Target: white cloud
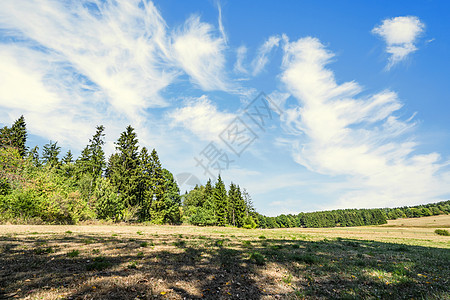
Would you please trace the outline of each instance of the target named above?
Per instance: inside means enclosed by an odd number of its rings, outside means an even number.
[[[246,74],[248,73],[247,69],[243,66],[243,62],[247,53],[247,47],[243,46],[240,46],[236,51],[236,61],[234,66],[234,70],[239,73],[243,73]]]
[[[163,62],[167,60],[168,48],[164,22],[155,7],[150,2],[140,9],[136,2],[124,2],[97,4],[97,11],[87,8],[82,1],[64,5],[59,1],[24,1],[2,2],[0,9],[0,26],[15,31],[21,36],[38,44],[52,54],[57,55],[73,68],[74,72],[86,77],[94,85],[103,92],[114,109],[132,118],[138,118],[143,108],[168,105],[159,95],[159,91],[167,86],[177,73]]]
[[[370,96],[358,97],[362,89],[356,82],[336,83],[333,72],[325,67],[333,56],[317,39],[308,37],[285,45],[285,54],[283,60],[283,71],[281,78],[287,89],[299,102],[300,108],[289,110],[285,122],[303,135],[294,141],[294,159],[300,164],[312,171],[334,176],[345,176],[345,181],[349,180],[360,188],[342,193],[336,206],[341,207],[379,207],[404,205],[437,200],[450,191],[447,183],[450,173],[443,170],[445,163],[440,162],[440,156],[436,153],[421,155],[414,154],[416,143],[401,136],[412,129],[414,123],[400,120],[394,115],[402,106],[395,92],[385,91]]]
[[[278,47],[281,39],[279,36],[270,36],[258,50],[257,56],[255,58],[252,62],[253,72],[252,71],[253,76],[255,76],[261,72],[269,61],[269,57],[268,57],[270,53],[274,48]]]
[[[417,50],[417,48],[414,43],[419,36],[423,33],[425,26],[416,16],[405,16],[403,17],[397,17],[383,20],[381,25],[376,27],[372,31],[372,33],[376,34],[383,38],[387,45],[386,52],[390,55],[389,62],[387,66],[388,69],[397,63],[403,60],[411,53]]]
[[[187,20],[183,28],[173,35],[173,50],[174,58],[182,69],[191,77],[192,81],[206,91],[215,90],[231,90],[232,88],[225,76],[225,58],[223,52],[227,46],[224,37],[214,37],[213,32],[213,27],[209,24],[200,22],[199,17],[193,16]]]
[[[202,88],[207,90],[230,88],[224,76],[224,63],[225,36],[215,38],[213,27],[194,17],[187,20],[182,31],[170,31],[161,15],[152,2],[130,1],[113,2],[81,1],[64,3],[52,0],[0,1],[0,27],[3,37],[0,43],[0,78],[0,108],[7,110],[13,120],[21,114],[25,115],[31,133],[55,140],[72,147],[81,147],[92,133],[94,126],[101,123],[112,130],[114,139],[127,124],[131,124],[148,140],[155,139],[155,133],[149,134],[144,126],[152,113],[148,109],[170,106],[170,102],[160,94],[184,72]],[[220,19],[220,30],[224,33]]]
[[[207,96],[202,96],[199,98],[189,100],[186,106],[177,109],[171,112],[168,116],[173,122],[172,124],[176,126],[179,125],[191,131],[201,139],[207,141],[220,141],[219,135],[229,124],[236,116],[235,114],[223,112],[219,111],[215,105],[211,103]]]

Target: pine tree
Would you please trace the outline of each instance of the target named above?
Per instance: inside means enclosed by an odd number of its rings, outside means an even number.
[[[101,125],[96,127],[96,132],[93,137],[90,141],[90,145],[89,145],[91,157],[90,158],[90,164],[92,169],[91,173],[94,178],[98,178],[102,176],[104,169],[106,165],[105,160],[105,155],[103,150],[104,140],[104,127],[105,126]]]
[[[45,165],[49,165],[51,167],[55,167],[59,165],[59,160],[58,156],[60,153],[61,147],[57,146],[57,142],[54,143],[53,144],[51,140],[49,143],[44,145],[43,148],[42,157],[42,161]]]
[[[80,177],[84,174],[88,174],[91,169],[90,167],[90,163],[91,153],[89,145],[87,145],[82,151],[80,157],[77,159],[75,164],[76,164],[78,175]]]
[[[164,221],[164,206],[165,184],[165,179],[163,173],[162,167],[157,153],[155,149],[153,149],[151,155],[151,162],[153,167],[151,177],[151,184],[152,194],[153,198],[151,206],[151,217],[153,222],[161,225]]]
[[[164,200],[165,204],[164,211],[165,215],[164,216],[164,223],[176,224],[180,222],[181,218],[180,210],[181,202],[180,190],[174,178],[172,173],[166,169],[163,169],[163,174],[165,181],[164,186],[165,193]]]
[[[70,149],[68,151],[64,157],[62,159],[62,163],[61,170],[63,175],[68,178],[72,178],[75,174],[75,167],[73,163],[73,156]]]
[[[4,148],[8,146],[12,146],[12,136],[11,129],[6,126],[2,128],[0,128],[0,148]]]
[[[39,157],[39,148],[40,147],[36,146],[28,153],[28,158],[32,163],[35,167],[40,167],[41,165]]]
[[[78,158],[76,163],[78,171],[80,176],[85,175],[90,175],[93,181],[102,176],[104,169],[106,165],[104,151],[103,152],[104,138],[104,125],[96,126],[96,132],[93,137],[89,140],[89,144],[82,150],[80,158]]]
[[[215,208],[217,219],[217,225],[221,226],[225,226],[227,223],[227,210],[228,206],[227,199],[227,192],[224,184],[222,180],[220,175],[219,174],[214,190],[214,196]]]
[[[138,201],[139,187],[139,163],[138,140],[136,134],[131,126],[128,126],[124,132],[120,136],[116,144],[116,148],[117,154],[113,154],[110,158],[107,173],[108,176],[120,195],[125,207],[136,206]]]
[[[235,223],[237,227],[242,227],[244,224],[246,208],[245,202],[243,197],[239,186],[237,186],[236,189],[235,193],[234,210],[235,211],[234,215],[235,219]]]
[[[204,192],[204,196],[205,200],[207,198],[213,197],[213,191],[214,189],[212,185],[211,179],[208,179],[207,183],[206,183]]]
[[[140,219],[144,221],[149,221],[151,218],[151,209],[153,197],[152,182],[153,164],[150,156],[146,147],[143,147],[140,154],[140,171],[139,190],[138,194],[140,209]]]
[[[24,120],[23,114],[19,119],[15,121],[11,128],[11,130],[12,146],[17,148],[22,158],[25,157],[26,151],[27,151],[26,144],[27,135],[25,119]]]
[[[71,150],[68,150],[68,151],[64,157],[62,158],[62,162],[65,164],[71,164],[73,161],[73,153],[72,155]]]

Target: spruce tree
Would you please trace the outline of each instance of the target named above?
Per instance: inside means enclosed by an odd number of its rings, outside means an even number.
[[[75,174],[75,167],[73,163],[73,156],[71,150],[68,150],[68,151],[64,157],[62,159],[62,164],[61,168],[62,174],[68,178],[72,178]]]
[[[62,162],[65,164],[71,164],[73,161],[73,153],[72,155],[71,150],[68,150],[68,151],[64,157],[62,158]]]
[[[231,183],[229,188],[228,195],[228,224],[235,226],[236,226],[236,213],[235,209],[237,202],[236,186],[233,184],[235,183]]]
[[[246,210],[246,206],[239,186],[237,186],[235,191],[234,212],[235,223],[237,227],[242,227],[244,224]]]
[[[221,226],[225,226],[227,223],[227,210],[228,206],[227,199],[227,192],[224,184],[221,178],[220,174],[219,173],[218,179],[215,185],[214,192],[214,197],[215,207],[217,219],[217,225]]]
[[[39,148],[40,147],[36,146],[28,153],[28,158],[32,163],[35,167],[40,167],[41,165],[39,155]]]
[[[49,165],[51,167],[55,167],[59,165],[59,160],[58,156],[60,153],[61,147],[57,146],[57,142],[53,143],[51,140],[49,143],[44,145],[43,148],[42,157],[42,161],[45,165]]]
[[[181,218],[180,210],[181,202],[180,190],[176,182],[172,173],[166,169],[163,169],[163,174],[165,182],[164,184],[165,186],[164,188],[165,192],[164,199],[164,218],[163,222],[165,223],[176,224],[180,222]]]
[[[80,157],[76,160],[76,164],[78,175],[78,177],[84,176],[82,175],[87,174],[91,171],[90,165],[91,151],[89,145],[87,145],[82,151]]]
[[[149,221],[151,218],[151,209],[153,197],[152,182],[153,165],[151,157],[148,152],[147,148],[143,147],[140,154],[140,174],[138,195],[138,200],[140,207],[140,219],[143,221]]]
[[[105,155],[103,150],[104,140],[104,127],[105,126],[101,125],[96,127],[96,132],[90,142],[89,149],[90,147],[90,166],[92,169],[91,173],[94,178],[98,178],[102,176],[103,172],[106,165],[105,160]]]
[[[12,144],[11,129],[6,126],[2,128],[0,128],[0,148],[4,148],[8,146],[12,146]]]
[[[151,211],[151,217],[153,222],[161,225],[164,221],[164,214],[165,216],[164,208],[165,180],[163,173],[162,167],[157,153],[155,149],[153,149],[151,155],[151,162],[153,167],[151,177],[151,185],[153,200],[152,198]]]
[[[11,132],[12,146],[17,148],[22,158],[25,157],[26,151],[27,151],[26,144],[27,135],[25,119],[24,120],[23,114],[19,119],[15,121],[11,128]]]
[[[110,158],[107,173],[107,175],[110,179],[112,184],[120,195],[125,207],[136,206],[138,201],[139,185],[139,163],[138,140],[136,134],[131,126],[128,126],[124,132],[120,136],[116,144],[116,148],[117,154],[113,154]]]

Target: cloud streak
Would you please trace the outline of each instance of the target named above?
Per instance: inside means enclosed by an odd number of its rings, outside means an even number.
[[[368,96],[358,96],[363,90],[356,82],[337,83],[332,71],[325,67],[334,55],[322,45],[318,39],[307,37],[285,45],[281,80],[292,95],[298,100],[300,108],[293,108],[287,113],[290,126],[303,133],[302,138],[294,141],[295,145],[293,155],[296,162],[306,167],[311,171],[333,176],[343,176],[344,180],[353,182],[357,189],[343,192],[336,205],[340,207],[381,207],[414,204],[424,201],[433,201],[450,192],[447,181],[450,177],[450,173],[444,171],[446,165],[437,153],[423,154],[414,154],[416,143],[404,137],[404,133],[410,132],[414,125],[411,121],[402,121],[395,114],[402,106],[396,94],[387,90]]]

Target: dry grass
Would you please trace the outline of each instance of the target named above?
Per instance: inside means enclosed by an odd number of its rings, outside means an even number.
[[[433,216],[417,218],[405,218],[394,220],[389,220],[387,224],[381,226],[389,227],[411,227],[434,228],[450,228],[450,215],[436,215],[438,216]]]
[[[262,299],[394,298],[399,299],[424,298],[439,299],[448,298],[449,258],[450,237],[436,235],[433,228],[373,227],[305,229],[244,230],[233,228],[178,226],[137,226],[127,225],[47,226],[1,225],[0,230],[0,298],[41,299]]]

